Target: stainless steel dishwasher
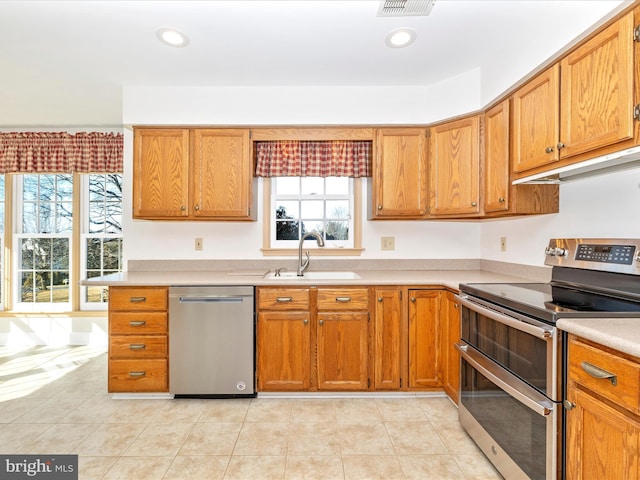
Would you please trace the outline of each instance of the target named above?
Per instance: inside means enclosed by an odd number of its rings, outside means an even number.
[[[198,397],[213,398],[236,397],[255,397],[255,338],[254,287],[244,286],[190,286],[186,287],[169,287],[169,376],[170,392],[176,397]]]

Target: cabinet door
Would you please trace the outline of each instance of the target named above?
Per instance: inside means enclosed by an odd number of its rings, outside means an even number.
[[[368,312],[346,312],[336,313],[318,312],[317,341],[317,362],[318,388],[326,390],[368,390],[368,346]]]
[[[188,216],[189,140],[189,129],[135,129],[134,135],[133,196],[133,218],[172,218]]]
[[[409,388],[426,387],[438,387],[440,383],[438,377],[438,341],[437,320],[439,316],[439,292],[435,290],[409,290]]]
[[[486,112],[484,126],[485,138],[484,177],[484,212],[497,212],[509,210],[510,171],[509,132],[510,113],[509,106],[509,100],[505,100]]]
[[[480,116],[474,116],[468,118],[436,126],[431,129],[429,145],[431,200],[430,215],[454,215],[477,214],[480,210],[479,187],[479,130]]]
[[[560,152],[562,158],[614,144],[633,137],[633,53],[634,49],[633,34],[633,11],[626,15],[564,58],[561,62],[561,113],[562,117],[560,140],[564,145]]]
[[[373,355],[374,369],[374,390],[392,390],[401,389],[401,292],[394,288],[378,288],[375,292],[376,299],[374,329],[374,351]]]
[[[576,406],[567,412],[567,427],[566,476],[568,480],[611,479],[639,479],[638,463],[640,423],[632,417],[612,408],[595,397],[575,388],[568,387],[568,400]]]
[[[376,131],[376,145],[371,206],[373,210],[372,214],[374,218],[396,217],[401,218],[422,217],[426,214],[427,206],[427,176],[426,145],[425,130],[414,128],[402,129],[380,129]]]
[[[557,147],[559,139],[559,65],[555,64],[526,84],[513,94],[512,100],[513,114],[512,144],[513,170],[519,172],[551,164],[559,159]]]
[[[450,292],[443,292],[441,295],[441,310],[439,318],[441,322],[439,330],[440,334],[439,351],[441,360],[439,367],[442,385],[445,391],[453,401],[457,404],[459,400],[460,362],[460,358],[454,345],[460,341],[460,311],[459,304],[454,295]]]
[[[258,317],[257,334],[257,365],[258,389],[262,391],[279,391],[283,390],[296,391],[307,391],[310,386],[310,321],[309,312],[282,312],[273,311],[260,313]]]
[[[242,217],[251,218],[251,188],[252,180],[249,129],[195,129],[194,134],[192,206],[194,216],[199,217],[237,218]]]

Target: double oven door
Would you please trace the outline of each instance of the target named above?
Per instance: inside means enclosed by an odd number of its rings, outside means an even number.
[[[461,393],[458,418],[465,429],[505,478],[514,479],[554,480],[561,477],[562,440],[561,367],[561,337],[554,326],[461,293],[459,297],[461,305],[461,342],[457,346],[461,356]]]

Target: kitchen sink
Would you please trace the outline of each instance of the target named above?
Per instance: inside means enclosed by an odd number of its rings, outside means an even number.
[[[270,272],[265,275],[264,278],[270,280],[294,280],[298,279],[303,280],[347,280],[358,279],[362,278],[357,273],[350,271],[309,271],[304,273],[302,277],[299,277],[295,271],[280,271],[278,275],[276,272]]]

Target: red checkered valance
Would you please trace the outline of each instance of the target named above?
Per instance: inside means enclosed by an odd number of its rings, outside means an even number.
[[[0,174],[5,173],[118,173],[123,171],[123,134],[117,133],[81,132],[74,134],[63,132],[12,132],[10,133],[0,133]]]
[[[345,141],[341,140],[321,141],[291,141],[261,141],[255,142],[256,154],[256,168],[255,175],[261,177],[278,177],[285,176],[328,177],[332,176],[361,177],[371,176],[371,141]]]

